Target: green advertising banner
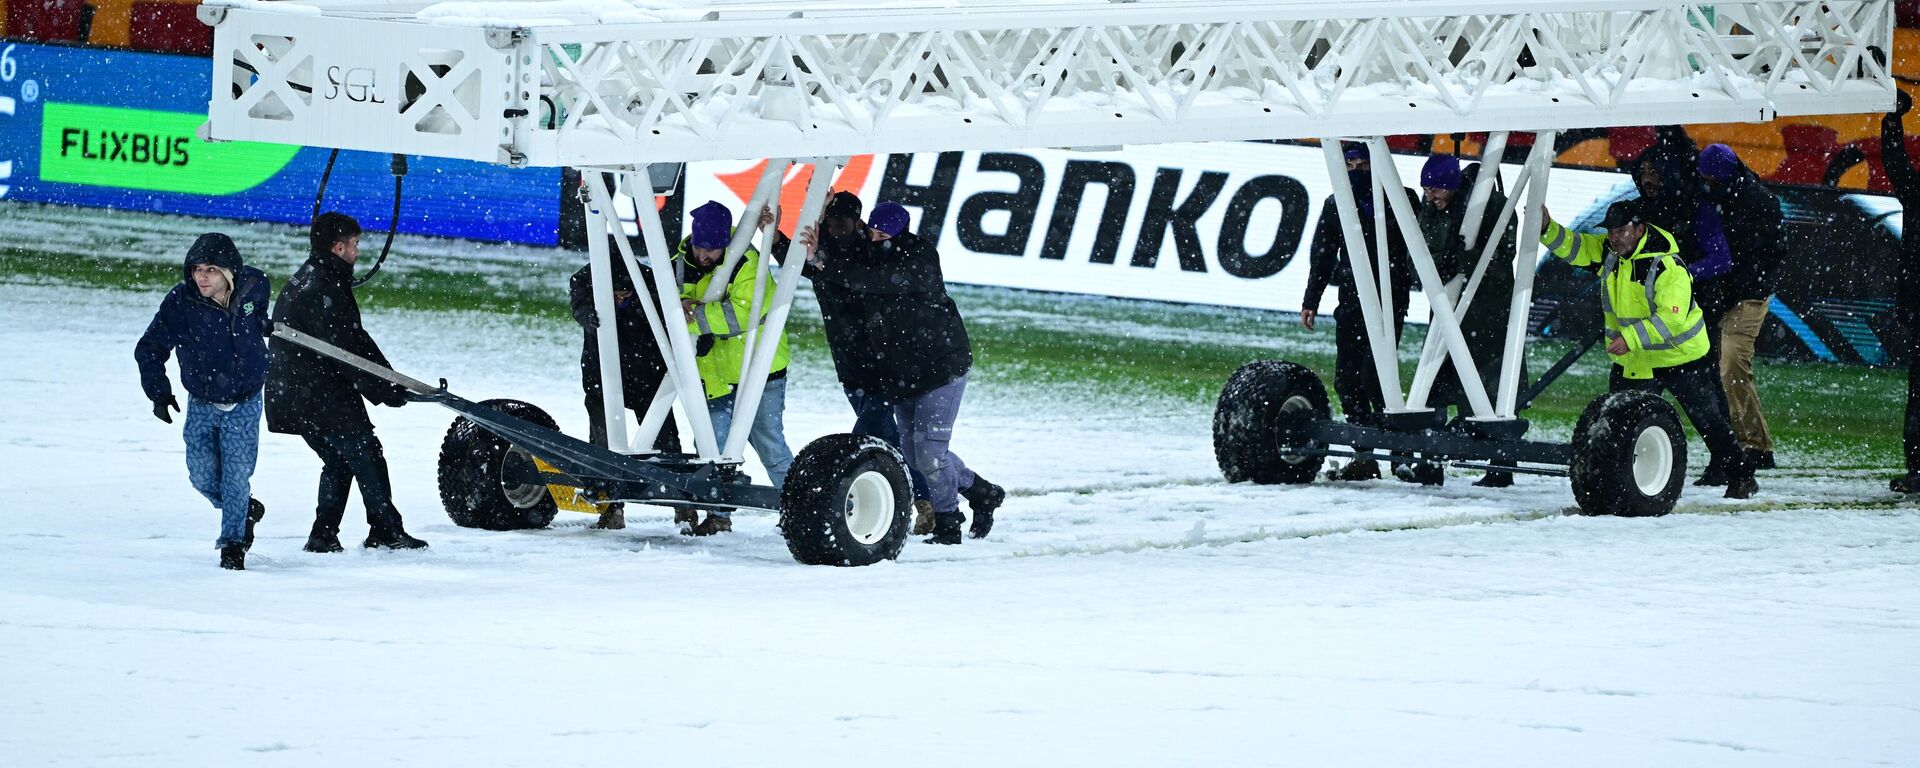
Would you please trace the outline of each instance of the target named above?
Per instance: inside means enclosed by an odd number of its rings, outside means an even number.
[[[143,190],[211,195],[227,195],[245,191],[265,182],[286,167],[298,150],[297,146],[244,142],[202,143],[194,135],[205,116],[199,114],[50,102],[45,103],[41,129],[40,178],[48,181]]]

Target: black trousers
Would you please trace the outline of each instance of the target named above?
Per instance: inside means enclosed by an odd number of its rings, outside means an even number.
[[[1652,379],[1627,379],[1618,365],[1611,367],[1609,391],[1641,390],[1658,394],[1663,391],[1671,393],[1710,450],[1710,461],[1734,477],[1749,477],[1754,471],[1732,430],[1714,356],[1710,354],[1697,360],[1681,365],[1655,369]]]
[[[1345,417],[1352,422],[1357,415],[1364,417],[1384,412],[1384,403],[1363,316],[1357,305],[1342,303],[1334,311],[1336,360],[1333,386]],[[1406,315],[1406,308],[1396,308],[1394,346],[1397,350]]]
[[[604,392],[600,384],[596,366],[593,372],[583,374],[584,400],[589,419],[590,442],[601,447],[608,447],[603,416]],[[650,383],[634,380],[625,381],[623,387],[623,398],[628,409],[633,411],[637,417],[643,418],[646,410],[651,404],[661,384],[661,379],[655,376]],[[654,442],[654,450],[679,453],[681,446],[676,420],[670,412]]]
[[[1908,473],[1920,473],[1920,331],[1909,332],[1908,351],[1908,379],[1907,398],[1904,423],[1904,449],[1906,466]]]
[[[302,435],[304,440],[324,463],[320,478],[314,530],[338,534],[352,485],[357,479],[370,530],[401,530],[401,517],[393,504],[388,470],[382,445],[372,431],[329,435]]]

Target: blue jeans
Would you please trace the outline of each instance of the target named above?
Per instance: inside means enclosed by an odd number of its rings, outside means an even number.
[[[783,412],[787,377],[767,380],[759,408],[750,427],[748,441],[760,458],[768,472],[770,484],[777,489],[781,488],[794,457],[784,438]],[[732,423],[735,393],[708,400],[716,438],[723,445]]]
[[[183,433],[190,481],[194,488],[223,513],[217,547],[243,544],[250,496],[250,478],[255,468],[259,443],[259,429],[263,408],[262,394],[256,393],[224,413],[210,402],[189,395]]]
[[[843,387],[843,391],[855,413],[856,421],[851,431],[855,435],[871,436],[886,442],[898,451],[903,450],[900,431],[893,407],[878,398],[867,395],[864,391]],[[908,466],[908,472],[916,500],[928,500],[927,481],[915,468]]]
[[[903,453],[909,467],[916,469],[927,480],[928,498],[937,514],[958,512],[958,489],[972,484],[974,475],[957,456],[951,453],[949,446],[967,378],[964,374],[938,388],[893,406],[897,421],[903,431]]]

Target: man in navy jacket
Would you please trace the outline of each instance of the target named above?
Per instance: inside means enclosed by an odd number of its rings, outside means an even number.
[[[164,367],[169,355],[176,352],[183,386],[189,397],[183,433],[190,481],[223,515],[218,543],[221,568],[244,570],[244,555],[253,540],[253,525],[264,515],[264,506],[250,497],[250,479],[256,464],[262,408],[262,390],[268,367],[267,351],[269,280],[260,270],[244,266],[234,242],[222,233],[200,235],[188,251],[183,268],[183,281],[171,289],[134,350],[146,396],[152,401],[155,417],[172,424],[170,411],[180,411]]]

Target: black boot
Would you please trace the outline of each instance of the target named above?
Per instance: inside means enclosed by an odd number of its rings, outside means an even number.
[[[968,501],[973,517],[968,534],[975,539],[985,538],[989,533],[994,523],[994,512],[1004,502],[1006,495],[1004,488],[995,484],[976,474],[976,478],[973,484],[959,492]]]
[[[312,553],[337,553],[345,551],[338,538],[337,530],[322,525],[316,524],[312,529],[303,550]]]
[[[256,499],[250,498],[242,545],[243,550],[249,551],[255,537],[255,525],[264,517],[265,511],[264,505]]]
[[[368,536],[363,543],[363,548],[408,549],[417,549],[429,547],[427,543],[408,534],[400,525],[395,524],[369,530]]]
[[[230,570],[245,570],[245,549],[243,545],[228,545],[220,549],[220,568]]]
[[[1904,476],[1893,480],[1889,484],[1890,490],[1897,493],[1909,494],[1920,493],[1920,472],[1912,472]]]
[[[1472,485],[1477,487],[1496,488],[1506,488],[1512,486],[1514,481],[1512,473],[1503,471],[1489,471]]]
[[[1760,489],[1751,470],[1737,474],[1730,474],[1727,479],[1724,497],[1732,499],[1748,499]]]
[[[934,530],[931,536],[923,541],[928,544],[957,545],[962,543],[962,531],[965,526],[965,516],[957,511],[936,513]]]
[[[1755,469],[1764,470],[1772,470],[1777,468],[1774,451],[1761,451],[1748,449],[1746,452],[1748,461]]]
[[[1700,478],[1695,481],[1693,485],[1710,487],[1725,486],[1729,484],[1729,475],[1720,463],[1710,463]]]

